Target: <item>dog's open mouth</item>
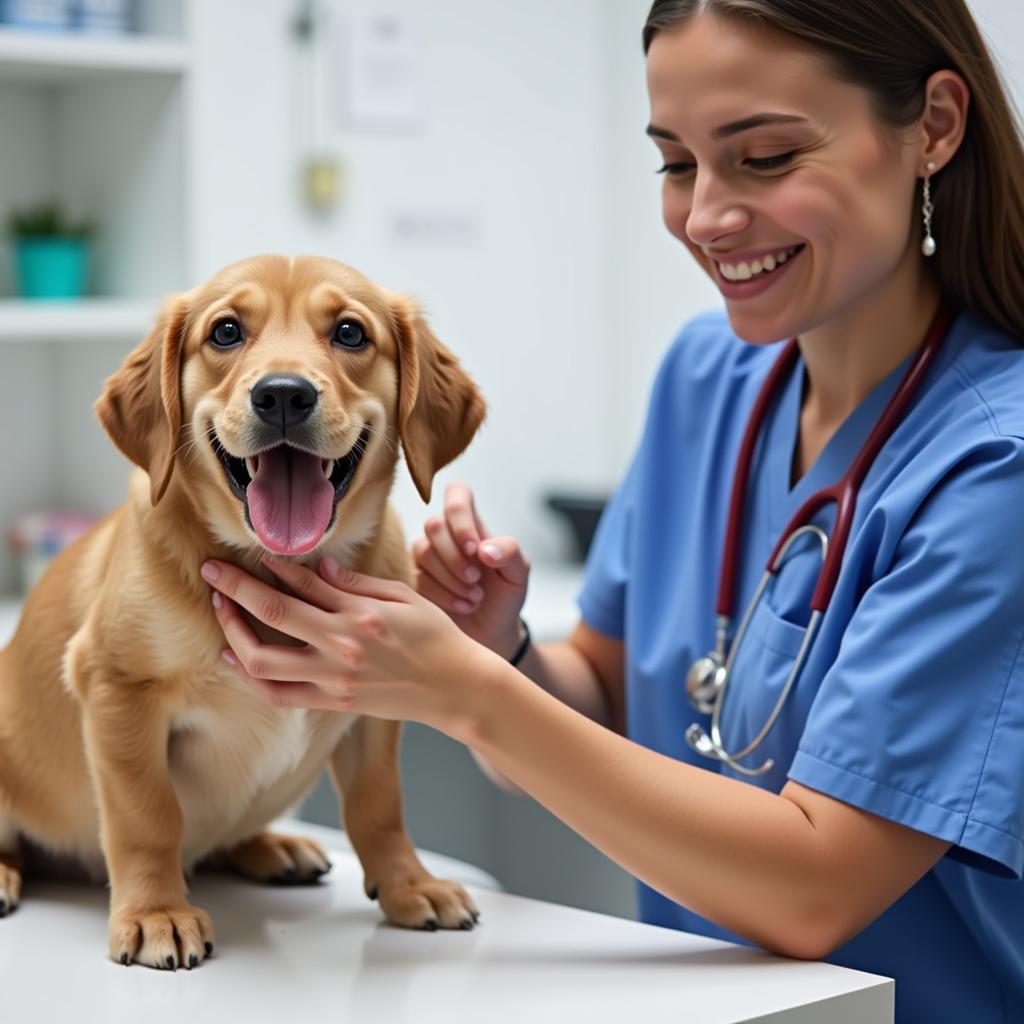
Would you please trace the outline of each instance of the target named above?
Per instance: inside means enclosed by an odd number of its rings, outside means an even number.
[[[369,428],[365,428],[346,456],[333,460],[282,443],[246,458],[232,457],[214,434],[213,447],[223,467],[232,493],[244,504],[247,521],[267,549],[278,554],[299,555],[315,548],[333,522],[338,503],[348,491],[369,441]]]

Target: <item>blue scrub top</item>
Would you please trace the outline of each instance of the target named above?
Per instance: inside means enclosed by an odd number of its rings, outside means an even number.
[[[904,420],[881,450],[862,487],[838,585],[794,690],[766,741],[743,763],[752,768],[773,757],[775,769],[753,780],[691,752],[683,737],[690,722],[710,723],[691,708],[683,685],[688,666],[714,645],[716,594],[732,477],[749,411],[780,346],[753,347],[736,338],[722,313],[698,317],[675,340],[657,375],[643,438],[625,480],[602,518],[590,556],[579,606],[588,625],[625,643],[627,663],[627,733],[632,739],[666,755],[779,793],[788,777],[825,795],[953,843],[950,853],[872,924],[829,957],[828,961],[896,978],[897,1021],[1024,1022],[1024,658],[1024,346],[971,314],[959,315]],[[805,373],[801,360],[776,397],[758,444],[747,493],[735,624],[753,593],[780,532],[805,498],[844,475],[910,362],[894,370],[843,423],[805,476],[789,487]],[[734,667],[721,723],[725,747],[733,752],[748,743],[767,719],[804,635],[821,558],[817,542],[800,539],[754,618]],[[640,915],[646,921],[736,942],[739,938],[640,884]],[[835,507],[829,504],[814,521],[829,531]]]

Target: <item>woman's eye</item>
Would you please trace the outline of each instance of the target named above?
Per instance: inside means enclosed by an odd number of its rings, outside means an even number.
[[[796,154],[795,151],[762,158],[748,157],[746,163],[755,170],[759,170],[768,171],[782,167],[791,162]]]
[[[334,331],[333,338],[334,343],[351,350],[361,349],[370,343],[360,323],[353,320],[347,319],[339,322]]]
[[[216,324],[209,339],[216,347],[228,348],[239,344],[243,339],[243,334],[241,326],[235,319],[225,319]]]
[[[694,169],[695,165],[691,162],[674,162],[672,163],[666,163],[655,173],[671,176],[679,176],[687,173]]]

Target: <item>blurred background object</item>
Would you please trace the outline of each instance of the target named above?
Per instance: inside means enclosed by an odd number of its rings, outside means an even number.
[[[575,493],[551,492],[544,497],[544,504],[566,522],[572,542],[572,560],[580,563],[584,562],[591,546],[600,518],[609,499],[608,495],[591,495]]]
[[[32,299],[75,299],[86,295],[90,244],[94,229],[88,221],[72,221],[67,218],[58,202],[48,201],[11,213],[8,223],[8,233],[13,242],[18,295]]]
[[[72,21],[75,28],[81,32],[100,34],[120,34],[132,31],[134,27],[135,0],[72,0]]]
[[[21,516],[14,520],[8,535],[10,547],[17,560],[20,591],[25,596],[35,586],[50,563],[57,554],[85,533],[94,524],[92,517],[73,512],[40,512]]]
[[[136,4],[136,0],[0,0],[0,23],[19,28],[49,31],[79,31],[84,33],[111,34],[127,33],[133,29]]]
[[[0,0],[0,22],[21,28],[55,31],[70,29],[73,24],[73,3],[69,0]]]

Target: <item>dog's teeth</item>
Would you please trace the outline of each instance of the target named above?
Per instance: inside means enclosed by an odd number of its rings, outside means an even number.
[[[325,477],[329,478],[333,465],[333,461],[325,459],[326,460],[322,460],[322,470],[325,476]]]
[[[250,478],[255,479],[258,468],[258,456],[248,457],[245,460],[247,470],[250,476]]]

